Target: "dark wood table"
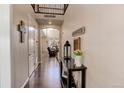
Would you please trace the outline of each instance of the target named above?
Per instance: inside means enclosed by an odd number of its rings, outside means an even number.
[[[74,65],[67,66],[67,71],[68,73],[66,82],[64,81],[65,79],[63,81],[62,73],[63,67],[62,66],[64,65],[61,65],[65,62],[60,61],[60,75],[61,79],[62,87],[71,88],[72,86],[72,81],[74,85],[74,83],[73,72],[80,71],[81,71],[81,88],[85,88],[86,86],[85,87],[86,83],[86,70],[88,68],[83,65],[79,67],[77,67]],[[75,85],[72,87],[76,87],[76,83]],[[63,84],[63,82],[64,82],[64,83]],[[64,86],[64,84],[65,84],[65,85]]]

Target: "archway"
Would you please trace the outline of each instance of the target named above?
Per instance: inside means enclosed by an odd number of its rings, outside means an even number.
[[[50,51],[55,51],[53,50],[58,51],[56,57],[59,58],[60,56],[61,44],[60,33],[60,29],[55,27],[50,27],[46,26],[48,27],[42,27],[41,31],[40,29],[41,41],[41,57],[44,52],[49,52],[48,49],[49,48],[52,50]]]

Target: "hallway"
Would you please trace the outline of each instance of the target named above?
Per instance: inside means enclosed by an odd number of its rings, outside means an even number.
[[[95,5],[75,4],[62,4],[6,4],[0,5],[0,11],[2,11],[0,18],[1,23],[0,32],[0,88],[57,88],[61,88],[61,83],[63,88],[65,87],[70,88],[70,87],[81,88],[116,88],[124,87],[124,70],[124,22],[121,20],[124,20],[124,5],[111,5],[105,4],[101,5],[93,4]],[[58,60],[60,60],[60,67],[56,59],[51,56],[57,56]],[[52,58],[47,57],[49,53]],[[83,73],[77,73],[81,71]],[[78,71],[76,73],[73,71]],[[61,75],[59,72],[60,69]]]
[[[52,57],[54,58],[49,58],[47,53],[44,53],[43,58],[43,62],[40,64],[39,65],[35,71],[30,78],[29,81],[25,87],[26,88],[61,88],[59,73],[59,65],[56,59],[57,58]]]

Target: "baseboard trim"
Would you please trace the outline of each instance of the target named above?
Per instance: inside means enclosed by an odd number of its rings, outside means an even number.
[[[36,70],[37,68],[38,67],[40,63],[38,61],[38,63],[35,67]]]
[[[29,80],[29,76],[21,87],[22,88],[24,88],[28,82]]]
[[[35,66],[33,71],[32,72],[29,76],[29,79],[35,71],[39,65],[41,63],[38,63],[37,66]]]
[[[23,88],[24,88],[28,82],[30,78],[34,72],[41,63],[38,63],[36,67],[35,67],[33,72],[31,74],[26,80],[22,86],[20,87]]]

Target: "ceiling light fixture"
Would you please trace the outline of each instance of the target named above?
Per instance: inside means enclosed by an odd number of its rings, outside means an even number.
[[[51,21],[48,22],[51,26],[52,22]]]

